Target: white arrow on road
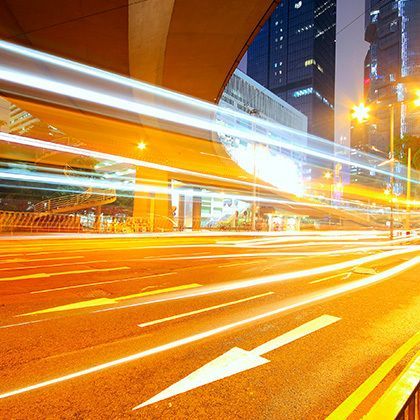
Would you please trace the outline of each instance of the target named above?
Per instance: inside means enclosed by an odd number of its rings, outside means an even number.
[[[132,409],[135,410],[196,388],[236,374],[259,366],[268,363],[269,360],[261,356],[276,349],[334,323],[340,320],[341,318],[328,315],[323,315],[304,324],[261,345],[250,351],[248,351],[235,347],[213,360],[203,366],[192,373],[164,390],[150,399]]]

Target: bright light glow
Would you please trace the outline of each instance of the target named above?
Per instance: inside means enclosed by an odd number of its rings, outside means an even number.
[[[332,177],[332,173],[330,171],[326,171],[328,172],[325,172],[323,176],[325,177],[323,178],[330,179]]]
[[[414,100],[414,104],[416,107],[420,107],[420,89],[416,91],[416,96],[418,97]]]
[[[353,110],[352,117],[353,119],[357,119],[359,123],[363,123],[369,119],[369,116],[370,108],[361,103],[361,104],[354,106],[352,110]]]
[[[139,142],[137,146],[139,150],[145,150],[146,148],[146,142],[145,144],[142,140],[141,142]]]

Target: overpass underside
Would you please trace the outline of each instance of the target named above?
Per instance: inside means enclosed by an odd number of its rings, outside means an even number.
[[[215,133],[202,137],[183,134],[180,130],[169,131],[156,127],[149,127],[140,123],[129,122],[102,116],[93,113],[56,106],[15,97],[6,98],[16,106],[32,115],[39,123],[32,126],[30,130],[24,133],[24,138],[43,140],[47,148],[2,143],[0,156],[2,160],[34,163],[40,167],[64,168],[69,165],[80,171],[88,171],[99,165],[106,164],[105,156],[102,160],[95,154],[109,154],[111,162],[118,166],[119,170],[130,167],[136,171],[131,176],[135,183],[133,216],[152,218],[172,218],[184,211],[185,195],[181,192],[175,205],[171,193],[174,185],[179,185],[181,189],[186,186],[198,193],[192,199],[193,228],[200,228],[201,199],[200,192],[204,190],[229,197],[238,197],[252,205],[254,195],[262,206],[269,207],[298,216],[308,216],[315,219],[330,217],[353,222],[357,224],[367,224],[365,218],[332,208],[326,209],[318,202],[300,197],[280,190],[261,179],[247,172],[234,162]],[[54,139],[55,144],[68,144],[92,152],[92,160],[77,160],[77,153],[68,153],[61,150],[48,150],[48,145],[51,141],[51,130],[44,127],[56,127],[64,136]],[[178,222],[181,228],[184,224],[183,216]],[[122,165],[118,162],[119,158],[127,159]],[[139,144],[144,144],[144,149],[139,149]],[[112,184],[104,186],[110,188]],[[257,186],[254,190],[254,181]]]

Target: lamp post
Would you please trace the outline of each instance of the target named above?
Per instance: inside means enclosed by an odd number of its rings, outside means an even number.
[[[390,239],[392,240],[394,236],[394,207],[395,199],[394,195],[395,179],[394,173],[395,169],[395,107],[394,103],[389,104],[390,112],[390,141],[389,146],[390,150],[389,154],[390,172],[391,173],[390,180]],[[410,178],[411,176],[411,148],[407,151],[409,155],[407,167],[407,193],[406,216],[405,226],[408,230],[410,224],[409,217],[410,207],[409,203],[411,192]],[[369,114],[370,108],[365,106],[364,104],[359,104],[358,106],[354,106],[352,116],[361,123],[366,122],[369,118]],[[416,90],[416,98],[413,102],[415,107],[420,107],[420,90]],[[399,102],[400,104],[410,102],[406,100]]]
[[[390,104],[390,153],[389,157],[390,161],[390,170],[391,174],[390,181],[390,195],[391,199],[390,204],[390,240],[393,240],[394,234],[394,186],[395,182],[394,177],[395,159],[394,152],[394,139],[395,119],[394,104]]]
[[[256,197],[257,193],[256,188],[256,142],[254,142],[253,145],[253,198],[251,216],[251,231],[255,231],[256,229],[256,207],[257,209],[256,201]]]
[[[411,148],[408,148],[407,157],[407,174],[406,195],[406,217],[405,226],[406,230],[410,230],[410,214],[411,208],[410,210],[411,190]]]

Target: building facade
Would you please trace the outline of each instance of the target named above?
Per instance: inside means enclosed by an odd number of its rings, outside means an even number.
[[[267,146],[259,145],[255,148],[252,143],[221,134],[219,134],[219,138],[224,145],[228,153],[235,162],[250,174],[256,170],[258,177],[284,191],[292,193],[299,194],[303,192],[304,182],[310,175],[310,169],[307,165],[306,156],[301,153],[292,151],[273,145]],[[305,115],[239,70],[235,71],[226,87],[219,103],[221,107],[230,109],[255,116],[262,120],[277,123],[284,126],[300,132],[290,135],[284,133],[288,140],[305,146],[307,142],[307,128],[308,120]],[[246,124],[243,120],[224,114],[219,114],[217,118],[223,121],[224,125],[235,127]],[[259,133],[268,135],[267,128],[257,123],[249,128]]]
[[[394,131],[395,138],[402,138],[406,135],[420,136],[420,110],[414,106],[412,98],[420,84],[420,0],[366,0],[365,40],[371,44],[365,60],[365,76],[364,85],[366,102],[370,104],[371,114],[368,125],[367,143],[383,152],[388,153],[390,138],[390,118],[393,111],[395,120]]]
[[[284,0],[279,5],[264,26],[251,45],[248,51],[247,73],[251,77],[308,117],[308,132],[330,140],[334,139],[335,60],[336,8],[336,0]]]
[[[307,132],[308,124],[308,119],[303,113],[299,111],[243,72],[237,69],[233,74],[224,91],[219,103],[220,106],[242,112],[257,114],[260,118],[286,126],[300,131]]]

